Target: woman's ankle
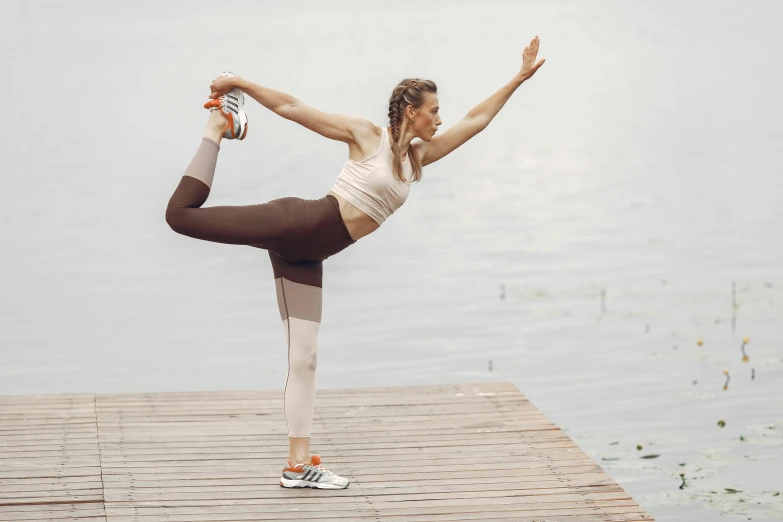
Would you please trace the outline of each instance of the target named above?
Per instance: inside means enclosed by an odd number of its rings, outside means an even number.
[[[311,458],[310,437],[291,437],[289,434],[289,463],[294,467],[301,464],[307,464],[311,462]]]
[[[290,463],[292,467],[297,467],[295,466],[306,464],[310,464],[311,462],[311,457],[309,456],[303,457],[305,456],[297,457],[289,456],[289,463]]]
[[[210,117],[203,136],[209,138],[219,144],[224,135],[228,121],[224,114],[219,110],[212,110],[210,113]]]

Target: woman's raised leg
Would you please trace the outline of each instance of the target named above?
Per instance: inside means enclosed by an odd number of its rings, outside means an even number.
[[[201,208],[209,196],[214,176],[220,144],[226,125],[226,118],[219,110],[210,112],[210,119],[199,147],[169,202],[166,212],[166,221],[174,231],[194,238],[226,244],[251,245],[266,249],[273,249],[283,241],[289,228],[285,209],[283,204],[273,202],[255,205],[239,206],[220,206]]]

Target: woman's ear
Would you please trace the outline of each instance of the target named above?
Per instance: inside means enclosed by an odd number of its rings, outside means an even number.
[[[408,121],[409,121],[415,117],[415,110],[412,105],[408,105],[405,109],[405,116]]]

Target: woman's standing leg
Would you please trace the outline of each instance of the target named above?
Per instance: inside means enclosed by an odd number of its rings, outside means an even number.
[[[317,366],[318,336],[320,326],[322,306],[322,261],[289,262],[270,250],[269,255],[272,263],[279,309],[288,344],[288,371],[284,395],[284,407],[289,433],[289,463],[293,466],[310,462],[310,441],[315,393],[315,373]]]

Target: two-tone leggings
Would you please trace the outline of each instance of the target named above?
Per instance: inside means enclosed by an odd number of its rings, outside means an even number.
[[[221,243],[247,245],[267,250],[272,263],[279,309],[288,345],[288,367],[284,396],[284,409],[290,437],[310,437],[315,394],[315,372],[317,365],[318,334],[321,320],[323,261],[354,243],[342,219],[337,199],[330,195],[317,200],[309,200],[292,197],[278,199],[262,204],[243,206],[218,206],[201,208],[210,193],[219,150],[219,144],[205,136],[169,202],[165,218],[174,231],[194,238]]]

